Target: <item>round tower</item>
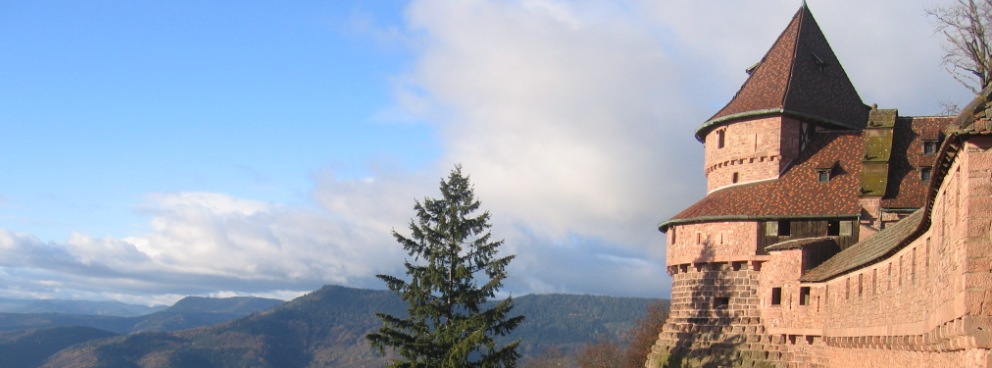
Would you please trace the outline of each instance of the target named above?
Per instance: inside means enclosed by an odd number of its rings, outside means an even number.
[[[779,211],[773,204],[784,193],[775,193],[778,183],[803,155],[818,135],[836,131],[858,131],[865,126],[868,112],[805,4],[804,3],[786,28],[760,62],[747,70],[749,77],[732,100],[696,131],[696,137],[704,146],[707,196],[658,227],[667,236],[666,267],[673,280],[670,316],[663,328],[649,362],[650,366],[749,366],[759,361],[782,361],[768,352],[776,350],[774,338],[765,335],[760,312],[765,291],[761,289],[762,264],[769,259],[764,246],[789,239],[792,224],[789,213]],[[806,221],[803,227],[832,226],[832,221]],[[817,175],[811,171],[800,175]],[[858,212],[844,207],[847,212]]]

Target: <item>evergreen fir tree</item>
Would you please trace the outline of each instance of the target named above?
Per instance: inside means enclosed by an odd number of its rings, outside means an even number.
[[[520,355],[516,350],[520,340],[498,347],[495,337],[507,335],[523,320],[523,316],[508,317],[513,305],[510,297],[492,307],[487,307],[487,301],[494,297],[506,276],[506,268],[514,256],[495,258],[503,241],[491,241],[489,211],[477,216],[472,215],[480,206],[467,176],[463,176],[460,166],[456,166],[447,179],[440,182],[441,198],[415,201],[416,219],[409,222],[410,238],[393,230],[393,235],[413,259],[404,262],[409,281],[387,275],[377,275],[408,304],[408,316],[399,317],[383,313],[376,314],[383,324],[378,331],[366,336],[373,348],[384,354],[387,347],[402,357],[391,362],[390,367],[460,368],[465,367],[514,367]]]

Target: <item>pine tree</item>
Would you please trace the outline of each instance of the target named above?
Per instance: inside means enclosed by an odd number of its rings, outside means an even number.
[[[503,241],[491,241],[489,211],[477,216],[472,215],[481,207],[467,176],[462,176],[461,166],[456,166],[447,179],[440,182],[441,198],[415,201],[416,221],[411,218],[409,238],[393,230],[393,235],[413,259],[404,262],[409,281],[387,275],[377,276],[408,303],[407,316],[399,317],[383,313],[375,314],[383,323],[379,330],[366,336],[373,348],[384,354],[387,347],[402,357],[391,362],[390,367],[460,368],[465,367],[513,367],[520,355],[516,350],[520,340],[498,347],[495,337],[507,335],[523,320],[523,316],[508,317],[512,307],[512,298],[508,298],[492,307],[487,307],[488,300],[494,297],[507,275],[505,269],[514,256],[495,258]]]

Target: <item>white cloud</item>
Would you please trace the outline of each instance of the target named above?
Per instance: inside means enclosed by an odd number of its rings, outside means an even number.
[[[476,183],[480,194],[496,212],[514,222],[532,224],[533,230],[559,238],[573,233],[585,236],[644,241],[644,236],[631,237],[639,227],[648,231],[665,210],[663,203],[689,204],[682,197],[688,183],[669,182],[658,186],[668,175],[701,160],[697,158],[671,159],[695,143],[690,139],[672,140],[665,137],[689,137],[697,122],[689,118],[692,104],[677,92],[686,82],[652,30],[637,26],[643,22],[631,8],[588,2],[460,2],[422,1],[413,3],[409,12],[412,26],[426,36],[420,42],[421,57],[408,79],[431,97],[438,110],[443,110],[441,128],[446,147],[446,162],[462,162]]]
[[[355,219],[335,218],[323,211],[284,207],[212,193],[153,194],[143,210],[152,216],[150,233],[123,239],[94,239],[77,233],[62,244],[44,243],[33,237],[0,230],[0,247],[5,253],[3,266],[18,279],[34,278],[33,285],[58,296],[69,290],[80,292],[163,293],[200,295],[225,290],[264,295],[285,295],[309,291],[327,283],[369,287],[374,274],[392,270],[401,260],[401,251],[393,246],[388,234],[374,224]]]
[[[6,282],[0,294],[21,295],[44,289],[51,295],[91,296],[105,294],[124,300],[145,293],[160,294],[159,300],[187,294],[291,296],[329,283],[379,287],[375,273],[401,274],[402,251],[389,234],[392,229],[405,233],[415,199],[437,195],[437,182],[454,163],[462,163],[486,209],[493,213],[495,237],[506,239],[506,250],[517,255],[506,290],[516,295],[531,292],[582,292],[630,295],[664,295],[670,284],[663,268],[663,237],[654,226],[703,196],[702,146],[692,138],[694,129],[731,98],[746,76],[743,70],[759,59],[785,26],[800,4],[787,0],[737,2],[663,1],[469,1],[413,0],[407,10],[407,29],[360,22],[362,32],[382,36],[389,43],[409,41],[415,56],[409,71],[392,77],[396,87],[394,104],[379,118],[429,122],[437,127],[445,153],[433,172],[415,173],[379,170],[366,179],[342,180],[329,171],[316,175],[311,207],[294,207],[211,193],[153,193],[141,211],[149,217],[149,232],[130,237],[97,239],[78,233],[63,243],[45,243],[31,236],[0,230],[0,269]],[[811,4],[812,10],[864,100],[915,114],[936,113],[938,97],[968,95],[939,69],[940,41],[933,37],[922,13],[927,3],[887,0],[878,2],[840,1]]]

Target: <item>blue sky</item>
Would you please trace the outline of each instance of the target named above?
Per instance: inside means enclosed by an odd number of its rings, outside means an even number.
[[[402,253],[388,232],[406,227],[414,197],[435,196],[437,182],[457,162],[471,175],[484,206],[494,213],[495,235],[507,239],[506,251],[518,254],[505,290],[512,294],[563,292],[666,297],[671,283],[664,270],[664,239],[654,226],[703,196],[702,149],[692,137],[694,128],[727,102],[799,6],[799,1],[761,0],[755,2],[486,0],[459,2],[416,0],[405,2],[340,1],[244,2],[10,1],[0,5],[0,235],[0,297],[112,299],[143,303],[170,302],[183,295],[259,295],[289,298],[327,283],[380,288],[375,273],[401,274]],[[852,1],[810,1],[810,7],[866,103],[898,108],[905,116],[939,113],[939,101],[966,103],[969,93],[940,68],[940,44],[923,12],[934,2],[885,0],[868,4]]]
[[[5,12],[3,48],[9,50],[3,60],[5,107],[0,115],[8,130],[0,142],[4,151],[3,169],[20,178],[2,188],[7,205],[25,209],[24,215],[4,218],[46,238],[65,236],[82,223],[97,236],[124,236],[141,229],[141,221],[120,226],[130,215],[130,207],[149,192],[216,191],[263,200],[300,203],[310,186],[309,172],[332,166],[343,175],[363,175],[367,163],[382,160],[414,170],[439,156],[430,125],[393,124],[376,116],[389,100],[389,75],[398,73],[410,61],[408,48],[374,41],[360,28],[362,23],[380,17],[395,24],[402,9],[371,8],[343,2],[278,4],[200,4],[85,2],[67,2],[59,4],[22,3]]]

